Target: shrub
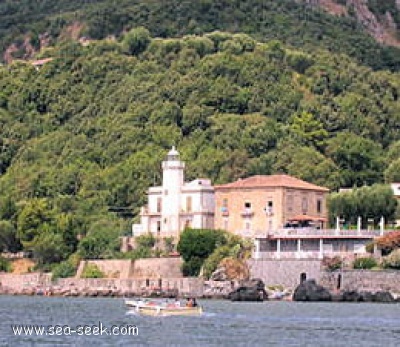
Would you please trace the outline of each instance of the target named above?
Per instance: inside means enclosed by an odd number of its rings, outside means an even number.
[[[142,235],[135,237],[135,243],[138,249],[139,248],[148,248],[150,249],[154,247],[156,242],[156,240],[153,234],[149,233],[148,234]]]
[[[198,276],[200,272],[200,270],[204,260],[196,256],[195,256],[184,262],[182,266],[182,272],[184,276]]]
[[[383,264],[382,264],[384,268],[396,269],[400,269],[400,249],[396,249],[387,256],[383,258]]]
[[[377,262],[374,258],[368,257],[362,257],[355,259],[353,263],[353,268],[356,269],[371,269],[377,266]]]
[[[231,249],[229,246],[225,245],[221,246],[214,250],[214,251],[205,261],[203,267],[203,273],[204,277],[208,279],[211,275],[217,268],[222,259],[223,259],[231,255]]]
[[[59,278],[65,278],[74,276],[76,272],[76,268],[73,263],[72,261],[68,260],[62,262],[58,264],[53,268],[52,275],[52,280],[55,280]]]
[[[11,270],[11,266],[10,262],[6,259],[2,257],[0,257],[0,272],[10,272]]]
[[[392,231],[387,233],[386,233],[382,236],[378,237],[375,241],[379,249],[381,249],[383,254],[388,254],[394,250],[399,248],[400,246],[400,231]]]
[[[375,244],[372,240],[371,242],[368,242],[365,247],[365,248],[367,252],[373,254],[374,252]]]
[[[322,261],[322,265],[325,269],[329,271],[333,271],[337,270],[341,268],[343,264],[343,260],[338,256],[334,256],[336,257],[324,257]]]
[[[83,271],[81,275],[81,278],[103,278],[105,277],[104,273],[100,270],[96,264],[86,264]]]

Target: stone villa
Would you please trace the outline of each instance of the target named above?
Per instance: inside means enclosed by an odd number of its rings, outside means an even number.
[[[264,176],[258,175],[215,187],[215,196],[217,209],[215,216],[215,229],[223,229],[244,236],[252,237],[265,236],[268,232],[304,221],[304,217],[321,229],[325,227],[327,220],[326,197],[330,190],[287,175],[276,175]]]

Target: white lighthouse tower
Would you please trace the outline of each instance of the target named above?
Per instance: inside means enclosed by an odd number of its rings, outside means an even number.
[[[184,184],[184,170],[185,166],[184,162],[180,161],[179,153],[173,146],[172,149],[168,152],[166,160],[162,162],[163,175],[162,186],[162,192],[163,196],[162,203],[162,229],[165,234],[175,234],[179,232],[180,228],[180,222],[179,218],[181,210],[181,195],[182,187]]]
[[[181,232],[187,227],[194,228],[213,228],[214,222],[214,189],[209,179],[199,178],[185,183],[184,176],[185,163],[180,160],[179,152],[173,146],[162,163],[163,176],[162,177],[162,185],[148,188],[148,201],[147,205],[142,207],[140,214],[140,224],[132,224],[133,237],[149,232],[158,237],[167,237],[171,236],[178,240]]]

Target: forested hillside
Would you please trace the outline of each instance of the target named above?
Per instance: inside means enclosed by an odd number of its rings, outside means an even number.
[[[96,0],[59,0],[21,1],[5,0],[0,3],[0,52],[4,52],[3,59],[8,61],[15,57],[31,57],[34,52],[47,45],[69,37],[77,38],[83,36],[95,39],[100,39],[112,35],[120,36],[125,30],[142,25],[148,29],[154,37],[179,37],[186,34],[199,34],[217,30],[246,33],[258,40],[266,42],[273,38],[303,50],[312,51],[317,48],[322,48],[352,56],[359,61],[376,69],[389,69],[398,71],[400,67],[400,48],[381,46],[366,32],[355,16],[333,16],[324,11],[309,6],[302,1],[286,0],[207,0],[192,1],[172,0]],[[368,6],[377,15],[383,16],[387,11],[397,20],[394,0],[381,5],[376,1],[369,1]]]
[[[52,61],[37,69],[28,62],[18,61],[0,68],[0,230],[14,246],[14,236],[49,262],[58,262],[78,248],[76,236],[88,234],[81,242],[99,247],[120,232],[129,231],[130,216],[124,221],[118,217],[127,211],[136,214],[144,203],[147,186],[160,183],[160,162],[171,145],[177,146],[187,164],[187,178],[208,177],[215,183],[223,183],[251,175],[284,172],[333,189],[400,179],[400,74],[383,71],[375,72],[344,55],[321,51],[308,53],[285,46],[277,41],[261,43],[244,34],[214,32],[199,36],[187,36],[180,39],[153,39],[143,27],[126,33],[121,40],[99,40],[85,46],[73,41],[67,42],[42,52],[43,57],[53,57]],[[108,248],[98,250],[99,254],[110,254]]]

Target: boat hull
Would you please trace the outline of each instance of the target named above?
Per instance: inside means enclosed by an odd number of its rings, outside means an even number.
[[[202,314],[202,307],[173,307],[142,303],[132,300],[126,300],[125,302],[128,307],[138,313],[142,315],[149,316],[198,316]]]

